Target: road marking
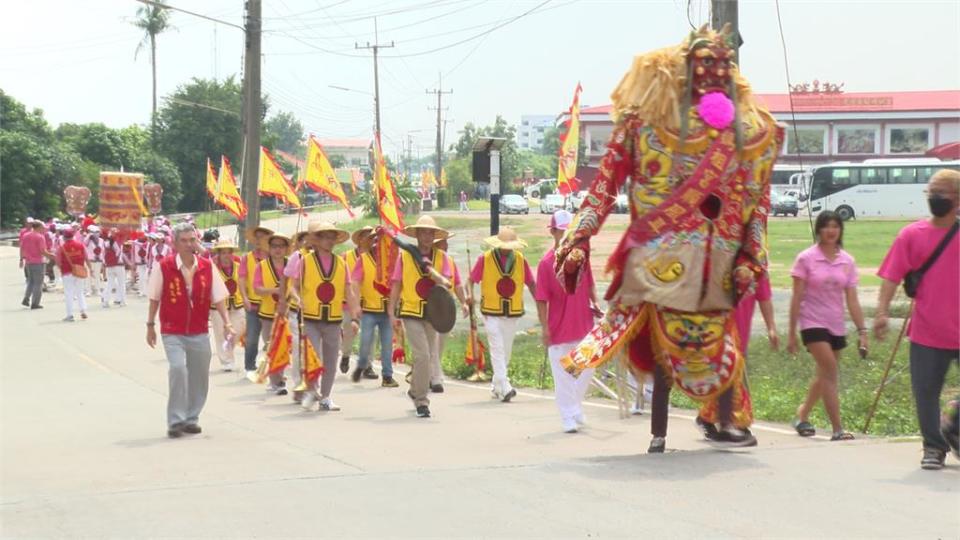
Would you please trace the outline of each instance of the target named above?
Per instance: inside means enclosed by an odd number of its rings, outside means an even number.
[[[95,360],[91,357],[87,355],[82,353],[78,353],[79,358],[90,365],[96,368],[105,373],[112,373],[112,371],[106,366]]]

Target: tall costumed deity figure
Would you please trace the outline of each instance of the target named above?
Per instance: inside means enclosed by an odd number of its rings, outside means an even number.
[[[719,32],[704,27],[690,34],[682,44],[639,55],[612,95],[614,128],[597,176],[557,252],[555,270],[567,290],[575,290],[584,265],[589,263],[591,237],[599,233],[622,188],[629,197],[631,222],[606,265],[613,278],[606,296],[610,306],[604,317],[576,349],[563,359],[564,368],[574,375],[618,356],[637,374],[653,373],[655,383],[650,452],[662,452],[665,448],[668,396],[673,384],[701,404],[699,423],[709,425],[714,441],[743,446],[757,444],[749,430],[753,416],[744,379],[744,361],[737,343],[750,336],[738,336],[732,309],[766,270],[766,225],[769,208],[769,178],[783,139],[783,128],[754,99],[735,63],[728,26]]]

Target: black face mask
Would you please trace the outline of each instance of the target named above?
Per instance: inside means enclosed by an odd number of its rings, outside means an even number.
[[[935,194],[928,198],[928,202],[931,213],[936,217],[943,217],[949,214],[953,207],[953,201],[938,194]]]

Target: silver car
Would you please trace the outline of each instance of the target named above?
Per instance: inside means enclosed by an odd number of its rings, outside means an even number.
[[[550,194],[540,198],[540,212],[546,214],[555,212],[557,210],[564,209],[565,203],[565,198],[559,194]]]
[[[500,200],[500,213],[505,214],[510,214],[514,213],[519,214],[529,214],[529,204],[522,196],[515,194],[508,194],[502,196]]]

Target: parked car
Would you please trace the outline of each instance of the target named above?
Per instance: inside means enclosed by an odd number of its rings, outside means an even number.
[[[567,207],[566,209],[572,212],[577,212],[581,206],[588,193],[588,190],[582,190],[573,194],[567,198]]]
[[[500,213],[506,214],[510,214],[514,213],[519,214],[529,214],[529,205],[526,199],[520,195],[514,194],[508,194],[502,196],[500,200]]]
[[[550,194],[540,198],[540,213],[552,213],[557,210],[564,209],[565,207],[565,197],[559,194]]]
[[[627,195],[624,193],[622,193],[617,196],[614,209],[616,213],[626,213],[629,211],[629,207]]]
[[[795,217],[799,214],[799,203],[796,197],[790,195],[784,194],[771,193],[771,208],[770,212],[772,216],[783,215],[791,215]]]

